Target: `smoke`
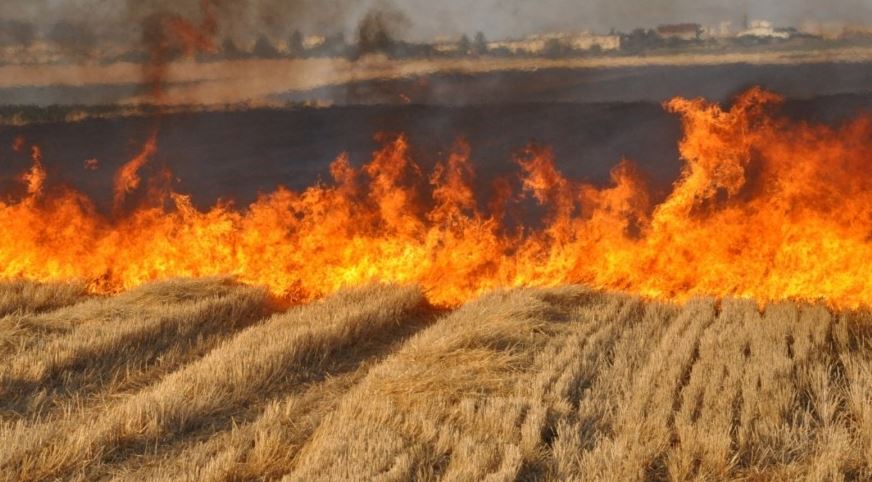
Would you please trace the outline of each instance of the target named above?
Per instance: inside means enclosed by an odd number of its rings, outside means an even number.
[[[251,48],[259,37],[264,36],[273,40],[287,40],[294,31],[299,31],[305,35],[331,35],[344,34],[346,38],[357,38],[361,21],[374,12],[379,12],[386,28],[395,37],[414,32],[428,23],[411,17],[420,7],[418,0],[396,0],[395,4],[380,0],[212,0],[219,34],[246,49]],[[49,35],[56,25],[63,24],[69,41],[73,32],[81,37],[73,40],[76,51],[91,49],[95,41],[100,47],[109,46],[126,48],[139,46],[149,17],[173,15],[189,19],[197,19],[201,10],[199,0],[65,0],[61,2],[53,0],[1,0],[0,5],[0,42],[11,36],[19,40]]]
[[[210,0],[200,0],[200,25],[180,15],[166,11],[157,11],[145,17],[142,23],[142,34],[141,39],[143,46],[148,53],[148,60],[144,66],[144,79],[149,88],[154,101],[159,104],[163,102],[164,86],[168,72],[167,64],[180,54],[191,56],[198,53],[208,53],[216,50],[217,19]]]
[[[405,13],[386,1],[381,1],[369,10],[359,23],[357,34],[358,44],[361,54],[387,51],[400,36],[411,27],[411,23]]]
[[[867,0],[836,0],[824,3],[817,0],[620,0],[544,0],[535,2],[520,0],[445,0],[438,2],[427,0],[396,0],[395,10],[403,11],[413,28],[405,29],[411,40],[420,40],[442,35],[472,34],[480,30],[489,38],[516,36],[549,30],[586,29],[603,32],[613,28],[628,31],[636,27],[651,27],[659,23],[692,22],[715,25],[723,21],[741,22],[744,16],[771,20],[781,26],[798,26],[808,21],[856,24],[872,23],[872,3]],[[231,38],[239,45],[250,47],[260,35],[283,40],[295,29],[308,34],[332,35],[342,32],[349,38],[356,37],[361,22],[371,11],[381,9],[379,0],[215,0],[221,33]],[[1,0],[0,19],[17,20],[35,24],[39,32],[46,33],[58,21],[84,22],[99,39],[137,43],[139,35],[134,31],[144,18],[158,11],[170,12],[189,18],[198,12],[197,0]]]
[[[142,26],[142,42],[149,54],[149,59],[144,65],[143,75],[152,100],[160,107],[165,101],[165,86],[169,72],[168,64],[176,54],[184,54],[189,56],[201,52],[209,52],[215,50],[215,36],[217,32],[217,18],[210,0],[200,0],[199,4],[201,20],[199,25],[180,15],[167,11],[157,11],[145,17]],[[138,188],[141,182],[140,171],[150,160],[157,151],[157,145],[162,109],[158,107],[152,132],[141,153],[126,163],[118,172],[114,181],[113,211],[117,214],[123,210],[128,195]]]
[[[75,58],[86,58],[92,55],[98,46],[98,39],[88,25],[82,22],[60,21],[52,27],[46,38],[59,47],[69,56]]]
[[[36,31],[34,25],[29,22],[10,20],[0,20],[0,46],[30,46],[34,40],[36,35]]]
[[[258,0],[243,2],[235,0],[215,0],[211,2],[219,34],[239,45],[250,49],[259,37],[265,36],[272,39],[287,39],[293,31],[298,30],[308,34],[333,34],[347,31],[347,16],[357,11],[360,3],[372,3],[349,0],[320,1],[316,0]],[[196,18],[200,10],[199,0],[127,0],[123,21],[131,25],[141,25],[144,19],[153,16],[157,13],[164,15],[175,15],[186,18]]]

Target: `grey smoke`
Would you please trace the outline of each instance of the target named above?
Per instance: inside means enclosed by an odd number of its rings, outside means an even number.
[[[87,23],[65,20],[61,20],[52,26],[46,36],[48,40],[60,46],[69,56],[82,58],[87,57],[93,53],[97,45],[97,38],[94,32]]]
[[[490,38],[521,35],[548,30],[570,30],[587,29],[603,32],[613,28],[623,30],[672,22],[694,22],[716,24],[722,21],[741,22],[744,17],[768,19],[783,26],[810,21],[872,24],[872,3],[868,0],[704,0],[533,0],[394,0],[392,9],[408,18],[409,27],[400,32],[409,40],[429,39],[439,35],[472,34],[480,30]],[[222,32],[244,42],[252,43],[262,34],[281,40],[296,29],[308,34],[345,32],[347,38],[356,38],[361,20],[384,3],[377,0],[217,0]],[[196,18],[199,11],[198,0],[3,0],[0,4],[0,18],[33,23],[43,33],[60,21],[85,22],[96,37],[135,40],[137,35],[130,31],[145,17],[157,11],[169,11]]]
[[[29,22],[17,20],[4,20],[0,19],[0,46],[27,46],[31,45],[36,35],[35,26]]]
[[[391,43],[398,37],[404,36],[404,32],[410,28],[411,24],[407,16],[391,4],[387,2],[380,2],[362,18],[358,26],[357,37],[358,44],[362,53],[382,51],[390,47]]]

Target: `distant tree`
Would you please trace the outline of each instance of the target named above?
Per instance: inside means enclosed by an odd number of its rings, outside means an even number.
[[[244,54],[231,37],[226,37],[222,44],[222,53],[225,58],[230,59],[237,59],[242,58]]]
[[[303,36],[299,30],[295,30],[291,35],[288,45],[288,51],[291,57],[300,57],[304,54],[305,50],[304,41]]]
[[[0,20],[0,46],[18,46],[27,47],[31,45],[35,39],[36,35],[35,27],[31,23],[14,20]]]
[[[484,55],[488,53],[488,45],[484,33],[480,31],[476,33],[473,46],[472,45],[473,52],[477,55]]]
[[[543,55],[550,58],[556,58],[564,56],[567,54],[569,49],[567,47],[564,43],[557,39],[552,38],[546,41],[543,52]]]
[[[646,30],[641,28],[637,28],[630,33],[622,36],[621,42],[622,48],[623,48],[629,51],[641,51],[658,48],[664,45],[663,39],[655,30],[651,29]]]
[[[460,39],[458,43],[458,52],[462,55],[469,55],[472,51],[472,43],[468,36],[465,33]]]
[[[332,57],[330,58],[354,56],[346,40],[344,33],[340,32],[333,35],[327,36],[322,44],[306,51],[306,56],[319,57]]]
[[[265,35],[261,35],[256,42],[252,52],[256,58],[270,59],[279,57],[279,53],[275,46]]]
[[[511,57],[515,54],[511,50],[506,47],[496,47],[498,48],[489,49],[488,54],[495,57],[500,57],[502,58]]]
[[[327,37],[324,45],[329,56],[338,57],[348,56],[350,48],[345,36],[345,32],[339,32],[334,35]]]

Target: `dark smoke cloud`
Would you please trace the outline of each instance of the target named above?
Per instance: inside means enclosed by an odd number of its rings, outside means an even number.
[[[404,12],[396,8],[393,4],[386,2],[380,2],[366,13],[358,25],[357,40],[361,54],[387,51],[398,38],[402,36],[411,26],[411,22]]]

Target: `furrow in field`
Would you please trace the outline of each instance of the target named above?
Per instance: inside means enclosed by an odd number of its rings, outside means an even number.
[[[619,410],[633,394],[632,378],[640,372],[668,328],[674,321],[679,312],[678,308],[668,304],[648,303],[644,307],[634,306],[629,313],[616,317],[616,322],[609,326],[607,335],[600,343],[588,343],[589,349],[585,350],[581,367],[584,377],[578,379],[582,384],[571,397],[573,411],[557,425],[552,444],[548,454],[546,480],[570,480],[580,476],[582,463],[589,462],[591,452],[600,441],[616,432]]]
[[[363,479],[400,480],[441,478],[463,480],[512,480],[524,472],[535,473],[548,433],[550,410],[547,401],[563,379],[567,360],[559,355],[575,348],[571,345],[604,328],[610,320],[590,316],[628,302],[575,287],[544,290],[520,290],[491,294],[464,306],[409,341],[403,348],[373,369],[359,385],[344,396],[336,411],[328,415],[302,450],[298,462],[287,470],[287,480],[332,480]],[[556,365],[548,359],[557,354]]]
[[[43,313],[77,304],[88,299],[84,286],[75,284],[40,284],[23,282],[14,282],[0,283],[0,362],[17,352],[37,338],[45,331],[29,322]]]
[[[378,286],[350,291],[304,307],[296,308],[242,332],[204,357],[141,391],[108,406],[98,414],[84,413],[42,434],[38,444],[19,444],[0,458],[0,471],[13,480],[39,480],[80,476],[93,480],[115,471],[129,459],[138,457],[158,446],[171,446],[189,438],[232,429],[235,416],[252,417],[251,406],[260,407],[290,390],[326,378],[332,369],[372,355],[371,341],[393,339],[413,325],[424,323],[433,315],[418,289]]]
[[[434,310],[415,287],[380,286],[358,288],[257,321],[272,305],[262,291],[216,280],[156,284],[111,298],[72,296],[10,314],[21,328],[20,338],[0,363],[0,406],[21,410],[0,420],[0,480],[236,481],[249,480],[315,481],[320,480],[872,480],[872,316],[867,312],[835,313],[823,307],[782,301],[763,308],[748,300],[696,299],[680,306],[575,287],[498,291],[450,312]]]
[[[715,303],[710,300],[694,300],[687,304],[674,320],[661,320],[667,325],[659,338],[654,340],[643,364],[621,382],[630,386],[620,392],[624,398],[609,400],[616,412],[607,430],[593,435],[594,446],[580,455],[580,464],[574,475],[590,480],[660,480],[665,470],[665,449],[672,443],[675,399],[688,382],[689,374],[699,357],[699,339],[716,317]]]
[[[87,299],[86,289],[84,285],[72,283],[59,283],[45,284],[22,281],[0,283],[0,317],[16,314],[37,313],[56,309],[75,304]]]
[[[63,324],[50,318],[63,318],[67,324],[77,317],[88,321],[73,324],[65,333],[38,342],[5,361],[0,367],[0,412],[15,414],[7,417],[44,418],[70,400],[101,394],[106,395],[148,384],[161,374],[169,372],[203,354],[225,337],[267,315],[270,309],[266,290],[240,286],[228,286],[203,293],[202,285],[194,284],[187,286],[177,284],[174,288],[179,294],[187,288],[198,292],[197,301],[170,303],[147,302],[147,307],[142,306],[141,292],[115,298],[99,300],[78,305],[72,310],[59,310],[45,315],[44,324]]]

